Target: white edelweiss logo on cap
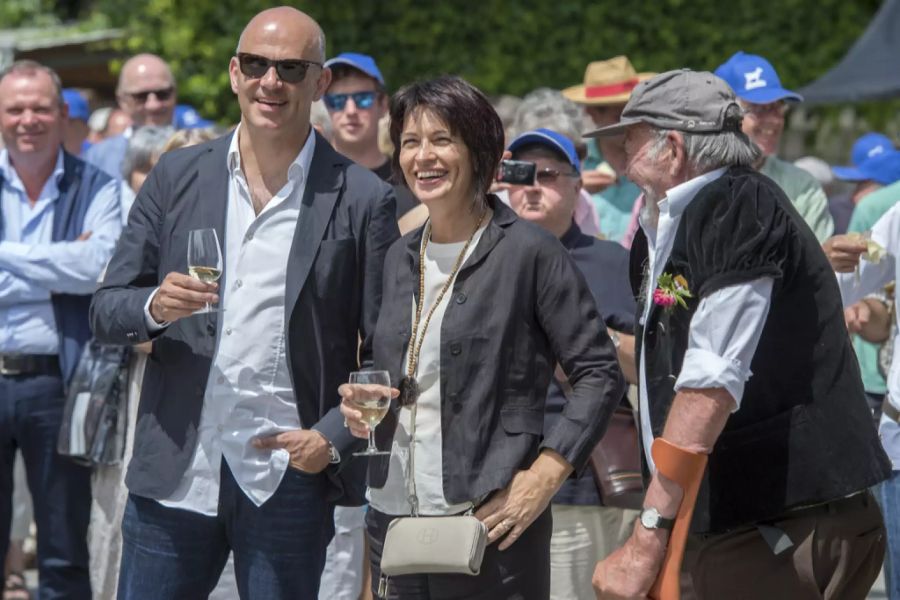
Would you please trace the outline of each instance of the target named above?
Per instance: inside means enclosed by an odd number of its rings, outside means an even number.
[[[884,147],[881,145],[877,145],[868,151],[867,156],[869,158],[879,155],[884,153]]]
[[[745,90],[751,90],[768,86],[767,85],[767,81],[761,78],[763,70],[762,67],[758,67],[753,71],[744,74],[745,78]]]

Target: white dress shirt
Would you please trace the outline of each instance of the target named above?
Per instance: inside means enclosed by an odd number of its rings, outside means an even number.
[[[860,260],[858,273],[839,273],[837,276],[844,306],[848,307],[858,302],[870,294],[880,292],[886,284],[894,280],[900,281],[900,263],[896,260],[900,252],[900,202],[891,208],[876,222],[871,231],[871,239],[885,248],[887,253],[878,264],[873,263],[865,259]],[[894,335],[894,352],[887,379],[888,397],[894,408],[900,407],[900,339],[895,320]]]
[[[452,505],[445,498],[443,487],[442,429],[440,379],[440,349],[442,321],[451,297],[453,281],[450,288],[436,308],[422,341],[416,377],[420,387],[420,394],[417,401],[415,446],[416,450],[414,475],[420,514],[434,516],[462,513],[472,506],[471,502]],[[387,479],[383,487],[369,489],[370,505],[381,512],[390,515],[404,515],[410,512],[407,489],[407,477],[409,466],[411,409],[405,407],[400,409],[392,446]],[[440,244],[429,241],[425,256],[425,280],[422,317],[423,324],[429,310],[449,277],[465,242]],[[464,260],[471,256],[487,226],[486,223],[477,231],[470,244]],[[404,374],[408,359],[408,350],[404,358]],[[412,312],[414,320],[416,307],[412,299]]]
[[[770,305],[773,279],[766,277],[751,282],[724,287],[701,299],[691,321],[688,344],[681,370],[675,383],[675,391],[686,388],[698,389],[725,388],[735,401],[734,411],[739,409],[745,383],[751,377],[750,365],[758,344]],[[650,276],[640,323],[646,324],[653,302],[653,292],[669,258],[682,215],[699,190],[720,177],[727,169],[721,168],[697,177],[672,188],[659,203],[659,216],[656,228],[640,219],[648,241]],[[639,410],[645,454],[651,469],[655,468],[650,452],[654,439],[650,419],[645,366],[644,344],[642,342],[639,379]],[[676,305],[671,310],[685,310]]]
[[[301,428],[285,352],[285,273],[315,146],[315,137],[311,132],[304,146],[289,168],[287,183],[256,216],[248,185],[242,170],[238,143],[240,128],[234,134],[228,153],[229,191],[225,236],[225,266],[220,286],[217,344],[206,388],[194,456],[179,485],[169,497],[160,501],[164,505],[213,516],[217,514],[221,459],[225,460],[244,493],[259,507],[275,493],[289,464],[290,456],[287,450],[257,450],[252,444],[253,439]],[[206,318],[200,315],[187,318]]]

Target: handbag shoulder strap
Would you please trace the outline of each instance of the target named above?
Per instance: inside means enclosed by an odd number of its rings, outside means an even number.
[[[407,467],[407,483],[408,501],[410,505],[411,515],[418,518],[419,506],[419,502],[416,491],[415,478],[415,448],[416,418],[418,402],[414,402],[410,410],[410,446],[409,459]]]

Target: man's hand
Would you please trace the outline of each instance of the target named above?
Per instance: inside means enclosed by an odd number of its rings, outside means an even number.
[[[545,510],[572,468],[558,453],[550,450],[544,450],[529,470],[518,471],[507,487],[496,494],[477,511],[475,516],[487,526],[489,531],[488,543],[492,543],[505,535],[505,539],[497,548],[502,551],[511,546],[541,513]]]
[[[171,271],[165,278],[152,300],[150,306],[150,314],[157,323],[171,323],[204,308],[207,303],[214,304],[219,301],[219,297],[216,293],[219,284],[213,283],[205,283],[184,274]]]
[[[634,532],[624,545],[598,564],[595,569],[592,582],[598,600],[646,600],[649,591],[655,581],[665,555],[665,538],[668,533],[645,530],[640,523],[636,521]]]
[[[871,317],[871,309],[865,301],[861,301],[845,309],[845,320],[849,333],[858,334],[869,324]]]
[[[255,438],[252,443],[255,448],[273,450],[282,448],[288,450],[290,457],[290,465],[294,468],[310,474],[317,474],[324,470],[330,463],[329,441],[319,432],[315,430],[293,430],[266,437]]]
[[[823,250],[832,266],[835,271],[841,273],[851,272],[855,270],[859,263],[861,255],[867,251],[867,246],[866,241],[857,236],[849,235],[838,235],[830,238],[823,244]]]
[[[83,233],[77,238],[76,237],[76,241],[85,241],[89,240],[92,234],[91,230]]]

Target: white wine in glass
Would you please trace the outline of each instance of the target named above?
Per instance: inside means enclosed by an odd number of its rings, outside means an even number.
[[[206,283],[216,282],[221,277],[223,265],[221,250],[215,229],[206,228],[193,230],[189,232],[187,256],[188,271],[191,277]],[[207,302],[205,309],[197,312],[202,313],[214,312],[218,311]]]
[[[390,406],[391,395],[390,378],[388,371],[356,371],[350,374],[349,383],[358,386],[355,392],[354,407],[361,412],[363,421],[368,425],[368,445],[365,451],[354,453],[354,456],[368,456],[385,455],[391,453],[378,450],[375,443],[375,429],[387,413]]]

